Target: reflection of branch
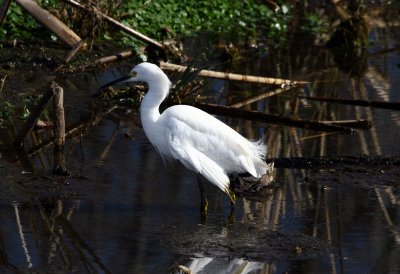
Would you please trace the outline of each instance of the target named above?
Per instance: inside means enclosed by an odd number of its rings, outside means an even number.
[[[94,260],[105,273],[111,273],[104,264],[103,264],[98,256],[93,250],[81,237],[75,230],[73,227],[65,217],[64,215],[60,215],[56,220],[64,229],[69,235],[69,238],[75,243],[83,249],[85,250],[92,256]]]
[[[25,256],[28,264],[28,268],[32,268],[33,265],[32,264],[31,259],[27,246],[25,239],[23,230],[21,222],[19,213],[18,204],[15,202],[13,205],[15,212],[16,220],[18,228],[18,230]]]
[[[375,192],[381,209],[383,211],[385,219],[387,223],[390,227],[391,232],[392,232],[395,239],[398,244],[400,244],[400,234],[393,222],[388,212],[384,203],[380,192],[378,188],[375,188]]]

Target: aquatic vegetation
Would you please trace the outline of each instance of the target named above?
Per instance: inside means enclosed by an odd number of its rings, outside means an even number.
[[[171,35],[182,37],[189,36],[204,32],[223,34],[231,34],[243,36],[253,36],[258,35],[278,41],[284,37],[290,20],[291,5],[282,3],[272,7],[254,0],[248,1],[230,1],[226,0],[208,1],[194,1],[190,0],[172,1],[130,1],[122,3],[112,0],[105,0],[96,2],[96,8],[147,35],[156,39],[163,40]],[[59,1],[51,0],[38,1],[41,6],[50,11],[71,27],[83,37],[90,38],[111,39],[109,32],[114,31],[97,16],[74,9]],[[57,39],[40,26],[17,5],[12,3],[0,33],[0,42],[16,38],[27,39],[36,39],[40,33],[42,38]],[[126,44],[133,45],[138,41],[127,35],[122,35],[122,41]]]
[[[2,128],[12,123],[13,119],[13,112],[14,108],[12,104],[9,101],[5,101],[0,103],[0,128]]]

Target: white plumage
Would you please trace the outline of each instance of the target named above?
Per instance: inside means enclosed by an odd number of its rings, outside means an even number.
[[[163,100],[168,96],[171,84],[164,72],[156,65],[144,62],[134,67],[130,74],[107,85],[119,82],[139,81],[148,83],[148,91],[143,100],[140,107],[141,119],[144,130],[151,143],[164,158],[179,160],[185,167],[202,175],[226,194],[234,204],[234,196],[229,189],[229,179],[227,174],[248,172],[253,176],[258,178],[267,173],[269,167],[264,160],[267,147],[260,141],[256,142],[249,141],[234,130],[219,120],[205,112],[192,106],[178,105],[170,107],[160,114],[159,107]]]

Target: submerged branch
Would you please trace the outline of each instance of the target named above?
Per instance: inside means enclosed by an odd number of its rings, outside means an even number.
[[[337,156],[329,157],[325,156],[323,157],[303,157],[281,158],[272,158],[267,160],[268,163],[274,163],[274,167],[279,168],[290,168],[303,169],[316,168],[314,169],[332,167],[339,165],[368,166],[400,166],[400,157],[391,157],[369,156]]]
[[[255,83],[266,84],[283,85],[287,86],[296,85],[303,85],[309,83],[305,81],[293,81],[285,79],[273,78],[255,76],[236,74],[232,73],[222,72],[207,70],[200,70],[198,74],[199,76],[206,77],[229,80],[249,82]],[[160,68],[163,69],[181,72],[184,72],[188,67],[164,62],[160,62]],[[197,70],[194,67],[193,70]]]
[[[269,123],[295,127],[307,129],[312,130],[330,132],[336,132],[351,133],[355,130],[346,127],[335,125],[331,125],[315,121],[306,120],[298,119],[294,119],[289,117],[285,117],[278,115],[264,113],[256,111],[245,110],[237,108],[230,107],[211,104],[200,103],[196,102],[194,106],[213,114],[222,115],[236,118],[240,118]]]
[[[344,104],[358,106],[372,107],[379,108],[395,110],[400,110],[400,102],[391,102],[377,101],[373,101],[357,99],[343,99],[335,98],[315,97],[299,96],[299,98],[301,98],[309,100],[325,102]]]

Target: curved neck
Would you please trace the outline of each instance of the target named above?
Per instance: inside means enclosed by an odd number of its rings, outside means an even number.
[[[160,104],[162,103],[169,93],[170,83],[169,79],[166,76],[165,79],[162,79],[156,83],[153,82],[148,84],[149,89],[147,93],[144,97],[141,104],[140,108],[141,116],[142,123],[145,124],[149,122],[155,122],[159,119],[160,115],[159,108]]]

